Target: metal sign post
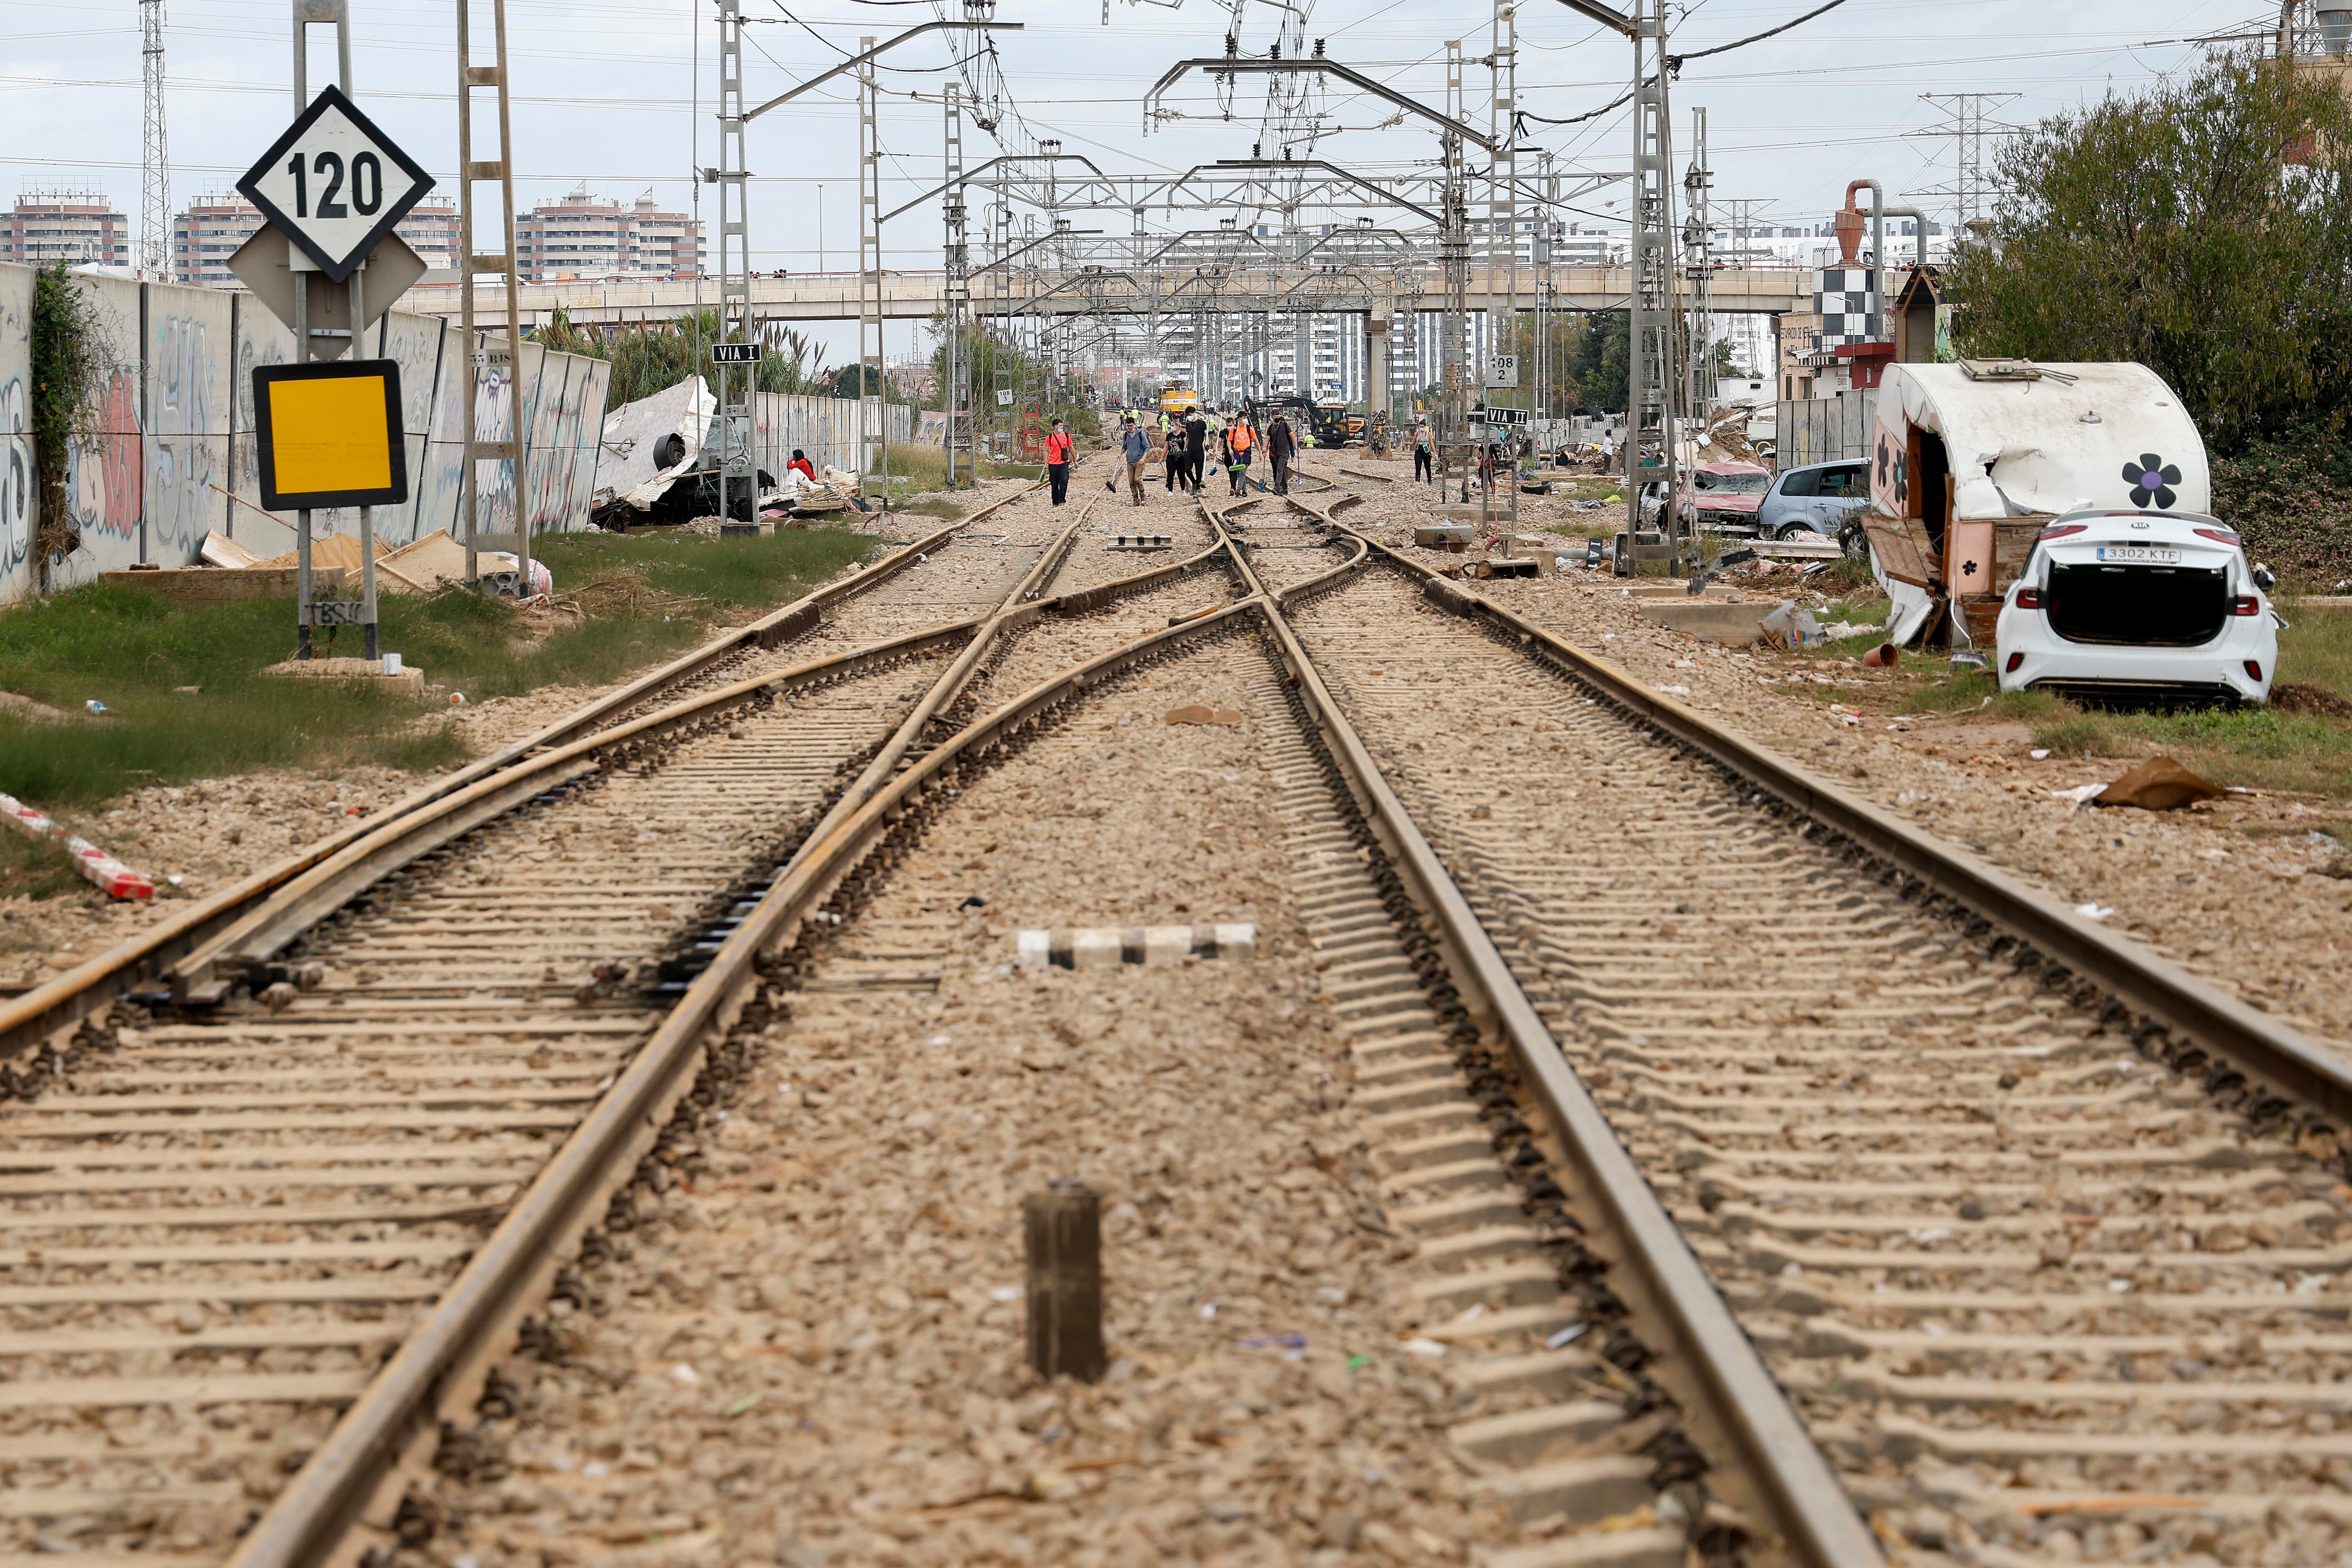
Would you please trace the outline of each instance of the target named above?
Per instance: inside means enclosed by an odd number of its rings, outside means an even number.
[[[355,363],[368,322],[364,270],[369,255],[389,239],[403,258],[392,268],[385,302],[413,279],[412,254],[393,237],[394,226],[433,186],[430,175],[361,113],[352,100],[352,47],[347,0],[294,0],[293,23],[295,121],[236,187],[264,214],[268,238],[241,248],[236,260],[261,280],[255,293],[292,327],[295,368],[348,352]],[[325,611],[312,597],[313,508],[298,507],[297,658],[310,658],[313,626],[352,624],[348,610]],[[358,613],[367,659],[380,658],[372,505],[361,502],[362,599]],[[335,27],[339,80],[310,99],[307,88],[308,28],[314,24]],[[274,249],[284,244],[290,298],[276,293]],[[314,287],[320,304],[340,307],[343,327],[314,323]],[[316,351],[322,338],[333,345],[324,357]],[[256,399],[266,393],[257,371]]]

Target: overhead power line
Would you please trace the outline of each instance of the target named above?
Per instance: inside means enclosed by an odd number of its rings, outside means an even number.
[[[1669,68],[1678,74],[1685,62],[1724,53],[1773,37],[1795,27],[1844,4],[1846,0],[1827,0],[1826,4],[1776,27],[1728,43],[1684,55],[1672,55],[1667,58]]]

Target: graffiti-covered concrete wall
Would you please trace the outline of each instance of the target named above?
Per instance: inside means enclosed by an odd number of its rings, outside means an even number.
[[[0,603],[28,595],[34,581],[32,546],[37,512],[37,474],[30,434],[30,331],[34,275],[26,267],[0,267]]]
[[[49,562],[48,581],[65,586],[139,563],[191,563],[208,531],[219,531],[266,558],[294,548],[295,517],[261,510],[250,372],[293,359],[293,334],[253,298],[242,293],[76,276],[101,326],[105,371],[88,431],[68,451],[68,521],[79,542]],[[610,364],[525,346],[521,364],[486,374],[477,398],[484,437],[510,434],[519,378],[524,437],[524,510],[533,532],[586,528]],[[457,531],[464,375],[472,366],[457,329],[436,318],[392,312],[372,330],[364,352],[400,363],[411,498],[404,507],[376,509],[377,535],[395,545],[440,527]],[[33,557],[40,509],[30,430],[30,332],[35,271],[0,263],[0,604],[38,591],[41,563]],[[511,531],[517,488],[509,462],[483,462],[484,531]],[[357,510],[314,512],[315,531],[357,533]]]
[[[757,465],[774,476],[782,476],[794,448],[804,450],[820,473],[827,464],[851,471],[862,471],[866,466],[858,458],[860,441],[860,403],[856,399],[820,397],[800,395],[758,394],[755,404],[753,437]],[[912,444],[913,411],[905,405],[887,404],[887,442],[899,447]]]

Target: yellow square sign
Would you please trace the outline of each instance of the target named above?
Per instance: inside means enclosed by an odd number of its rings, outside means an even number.
[[[408,496],[397,363],[390,360],[260,366],[253,371],[262,507],[269,510],[399,504]]]

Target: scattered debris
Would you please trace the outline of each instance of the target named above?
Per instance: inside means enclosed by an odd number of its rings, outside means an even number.
[[[2103,906],[2092,900],[2074,907],[2074,912],[2082,917],[2095,921],[2103,921],[2113,915],[2116,911],[2113,906]]]
[[[2107,785],[2094,798],[2100,806],[2127,806],[2154,811],[2181,809],[2198,801],[2221,798],[2223,789],[2199,776],[2170,757],[2158,757],[2138,764]]]
[[[1163,722],[1170,724],[1191,725],[1220,724],[1224,725],[1239,725],[1246,721],[1243,710],[1233,709],[1214,709],[1204,705],[1192,704],[1172,710],[1164,714]]]

